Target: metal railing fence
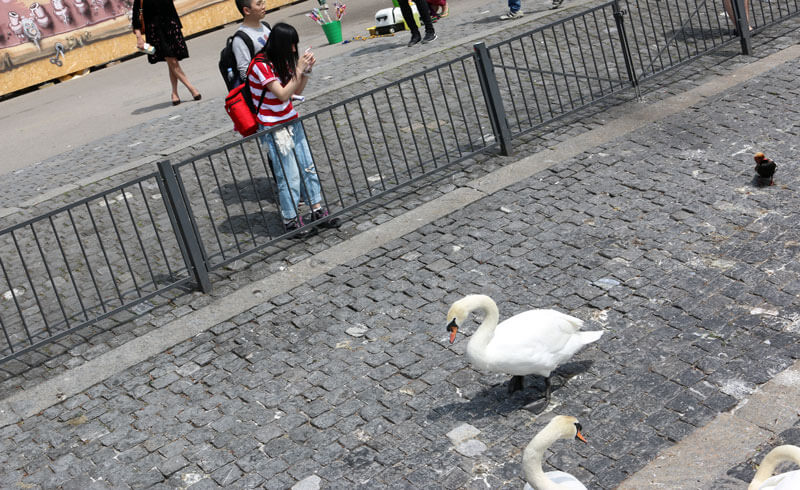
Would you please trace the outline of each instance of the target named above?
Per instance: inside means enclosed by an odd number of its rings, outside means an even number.
[[[800,13],[800,0],[752,0],[746,20],[743,0],[733,0],[732,22],[720,3],[703,0],[613,0],[487,47],[478,42],[472,53],[405,77],[301,117],[322,190],[323,202],[333,217],[347,213],[484,151],[497,148],[504,154],[510,153],[512,139],[627,89],[739,38],[744,53],[750,50],[749,31],[735,37],[733,27],[746,27],[748,19],[756,31]],[[273,128],[178,163],[160,162],[156,172],[0,231],[0,364],[106,319],[175,288],[194,285],[207,292],[212,288],[208,273],[292,235],[283,225],[274,171],[260,138],[281,128]],[[301,215],[309,212],[309,203],[290,203]]]
[[[5,291],[0,299],[0,352],[4,359],[12,358],[136,305],[177,286],[190,284],[195,278],[184,261],[183,246],[176,236],[163,184],[156,172],[3,230],[0,234],[0,289]]]
[[[473,56],[466,55],[377,88],[301,117],[322,190],[323,204],[335,217],[398,189],[449,165],[460,162],[496,145]],[[268,149],[261,141],[261,135],[280,129],[275,128],[175,164],[185,201],[201,243],[208,270],[214,270],[285,237],[274,173],[268,159]],[[309,213],[309,202],[292,203],[300,215]]]

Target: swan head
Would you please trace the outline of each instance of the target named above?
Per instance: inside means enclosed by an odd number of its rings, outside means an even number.
[[[565,416],[561,415],[553,418],[548,425],[554,425],[563,439],[567,439],[574,438],[585,443],[588,443],[582,434],[582,427],[577,418],[570,416]]]
[[[454,343],[459,326],[460,322],[462,325],[465,319],[464,317],[460,318],[452,312],[454,307],[451,307],[450,312],[448,312],[448,323],[446,328],[450,335],[450,344]]]

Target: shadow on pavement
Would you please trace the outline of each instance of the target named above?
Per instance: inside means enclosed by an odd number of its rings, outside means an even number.
[[[148,113],[153,111],[170,107],[172,105],[170,101],[167,101],[135,109],[131,113],[131,115],[135,115]]]

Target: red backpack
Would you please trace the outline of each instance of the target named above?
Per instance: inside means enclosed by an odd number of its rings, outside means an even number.
[[[255,62],[264,62],[265,58],[262,54],[257,54],[251,61],[248,67],[244,83],[233,88],[226,97],[225,102],[225,109],[234,124],[234,129],[243,136],[249,136],[257,132],[259,126],[257,115],[266,93],[266,88],[262,93],[257,107],[253,106],[251,92],[250,92],[248,79]]]

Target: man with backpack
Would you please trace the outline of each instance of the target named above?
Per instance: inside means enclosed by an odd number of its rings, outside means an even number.
[[[265,45],[270,32],[269,24],[262,21],[265,15],[265,0],[236,0],[236,5],[243,16],[243,22],[234,34],[228,40],[226,45],[221,54],[219,67],[229,90],[245,82],[247,69],[252,58]]]

